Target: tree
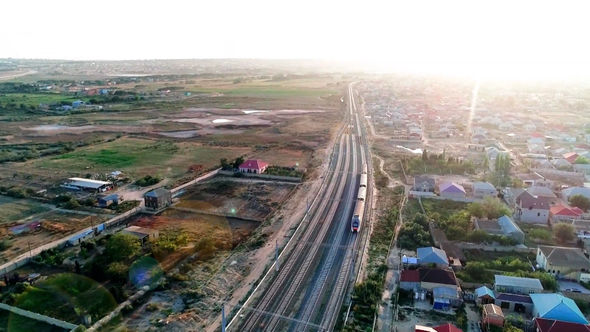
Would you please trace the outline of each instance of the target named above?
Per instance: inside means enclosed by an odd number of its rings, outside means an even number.
[[[130,257],[135,256],[140,253],[141,247],[139,242],[136,238],[131,235],[127,234],[118,233],[109,238],[105,246],[105,254],[109,259],[111,261],[122,261]]]
[[[221,168],[224,170],[230,170],[231,168],[231,166],[228,161],[227,158],[221,158],[220,161]]]
[[[590,200],[584,196],[577,194],[579,195],[573,195],[569,197],[569,202],[571,205],[579,208],[586,212],[590,209]]]
[[[241,164],[244,163],[244,158],[240,156],[241,157],[239,157],[234,160],[233,167],[234,169],[238,169]]]
[[[573,226],[572,225],[563,223],[558,223],[560,224],[555,225],[553,229],[556,239],[561,243],[566,243],[572,241],[575,237],[575,230]]]
[[[487,197],[481,202],[477,202],[471,203],[468,207],[469,212],[474,216],[479,218],[483,218],[496,219],[502,216],[511,214],[511,210],[498,199],[491,197]]]

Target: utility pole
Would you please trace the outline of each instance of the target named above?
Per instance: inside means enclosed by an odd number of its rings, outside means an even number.
[[[278,273],[279,269],[279,261],[278,257],[279,255],[278,244],[278,240],[275,240],[275,268]]]
[[[221,315],[222,315],[221,328],[221,332],[226,332],[226,324],[225,309],[225,305],[223,302],[222,306]]]

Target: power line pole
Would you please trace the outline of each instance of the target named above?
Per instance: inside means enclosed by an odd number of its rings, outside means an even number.
[[[278,240],[275,240],[275,268],[278,273],[279,269],[279,260],[278,256],[279,256],[278,244]]]
[[[225,308],[225,304],[222,304],[222,308],[221,313],[222,317],[221,326],[221,332],[226,332],[226,325]]]

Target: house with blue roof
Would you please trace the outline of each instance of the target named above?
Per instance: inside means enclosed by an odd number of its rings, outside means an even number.
[[[481,305],[482,304],[494,303],[496,298],[494,292],[489,288],[485,286],[483,286],[476,289],[475,288],[476,303]]]
[[[533,317],[538,318],[557,320],[567,322],[583,324],[588,324],[588,321],[573,300],[560,294],[552,293],[545,293],[541,294],[529,294],[533,303]]]
[[[418,263],[422,265],[431,264],[435,264],[438,266],[449,266],[449,261],[445,251],[435,247],[423,247],[421,248],[417,248],[417,253]]]

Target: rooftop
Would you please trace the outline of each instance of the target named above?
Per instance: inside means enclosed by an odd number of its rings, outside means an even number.
[[[495,295],[493,291],[487,287],[485,286],[483,286],[476,289],[475,288],[475,293],[478,298],[484,296],[489,296],[495,299]]]
[[[112,184],[110,183],[112,182],[89,179],[74,177],[67,179],[70,181],[68,185],[74,186],[92,188],[96,189],[102,187],[102,186]]]
[[[164,188],[157,188],[145,194],[146,197],[160,197],[165,196],[170,194],[170,191]]]
[[[540,318],[536,318],[534,321],[538,329],[537,332],[590,332],[590,325],[586,325],[577,323],[566,322],[557,320],[552,320]]]
[[[534,289],[543,290],[543,287],[539,279],[531,278],[517,277],[502,275],[495,275],[495,286],[507,286],[520,287]]]
[[[539,246],[539,248],[546,257],[549,264],[556,266],[564,266],[573,267],[577,269],[585,269],[590,270],[590,262],[579,248],[563,247]]]
[[[483,311],[485,315],[492,315],[504,317],[504,315],[500,307],[494,304],[486,304],[484,305],[483,306]]]
[[[239,168],[254,169],[261,169],[268,166],[268,164],[267,163],[260,160],[253,159],[251,160],[247,160],[243,163],[239,165]]]
[[[530,296],[533,302],[535,309],[538,313],[539,317],[547,319],[551,319],[574,323],[584,324],[588,324],[587,320],[576,304],[572,299],[565,297],[560,294],[553,293],[549,294],[545,293],[543,294],[531,294]]]
[[[419,268],[420,282],[426,282],[443,284],[452,285],[457,285],[457,281],[455,276],[453,272],[446,270],[434,268]]]
[[[525,303],[532,303],[532,301],[529,295],[512,294],[506,293],[501,293],[496,296],[497,300],[510,302]]]
[[[422,247],[417,249],[417,256],[421,264],[425,263],[446,264],[448,265],[448,259],[446,253],[442,250],[438,248],[434,247]]]

